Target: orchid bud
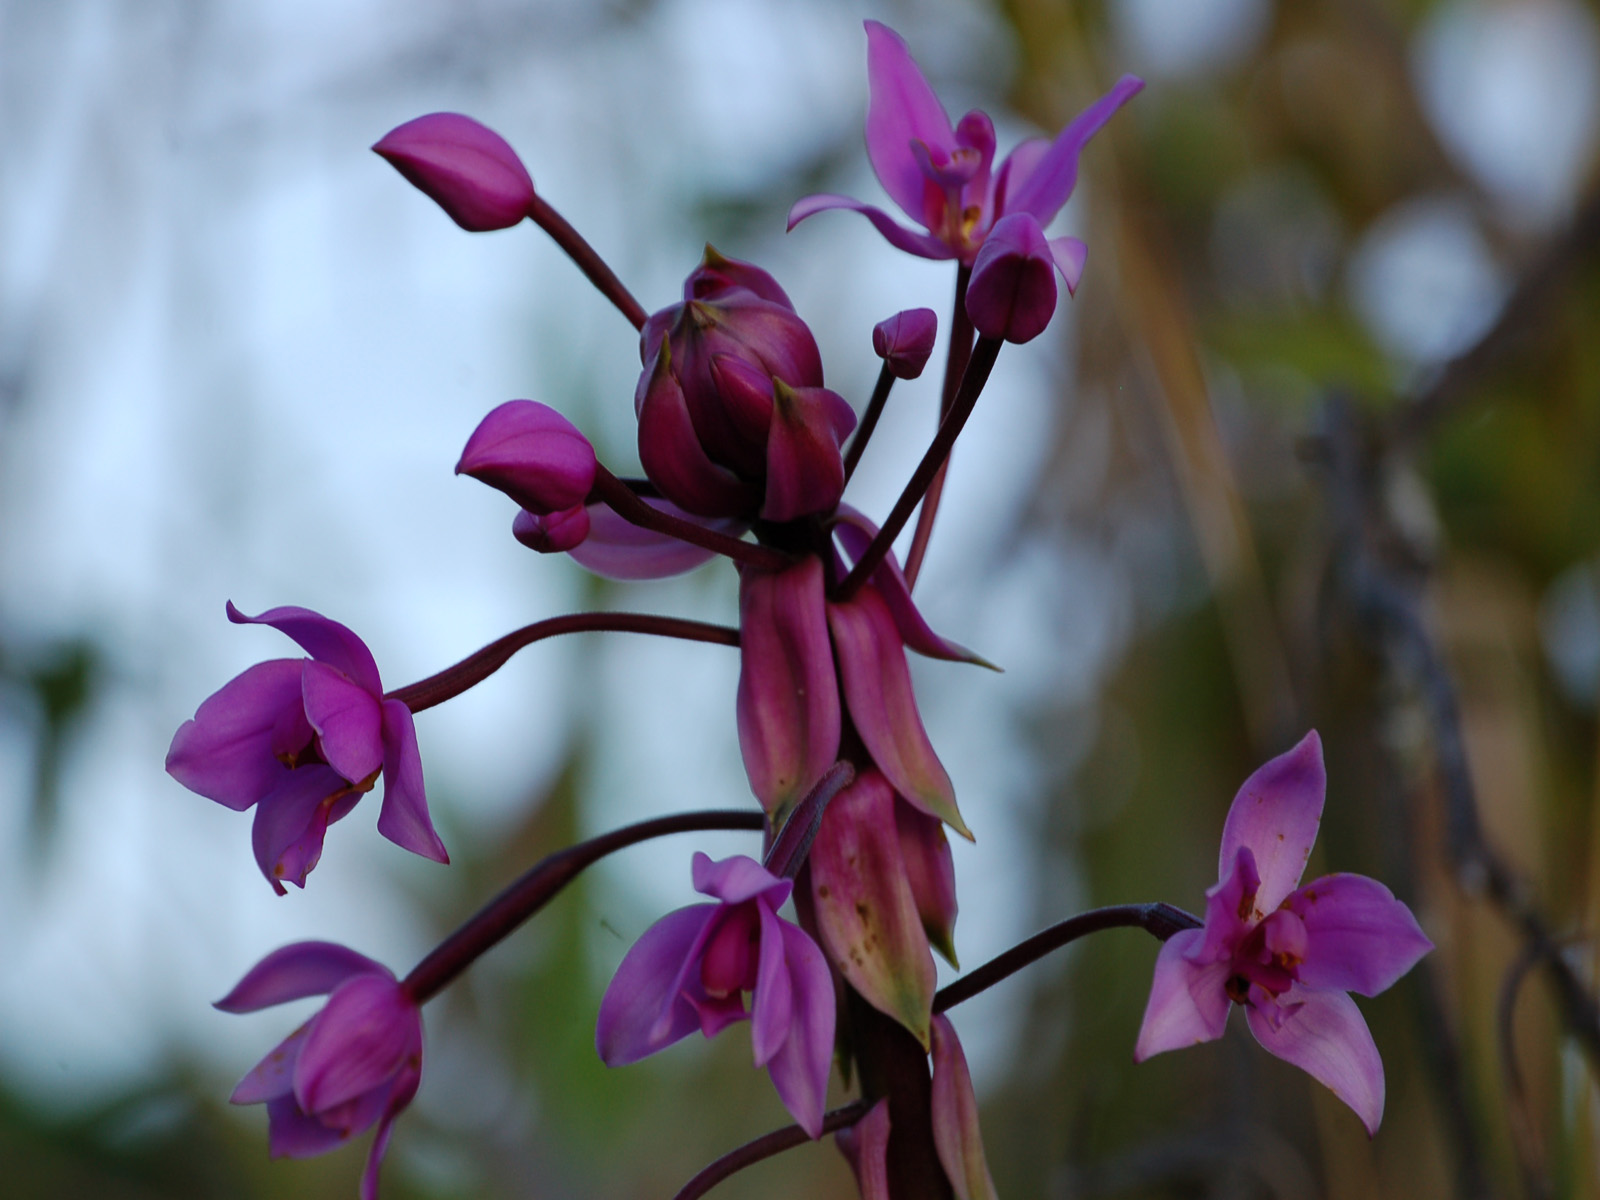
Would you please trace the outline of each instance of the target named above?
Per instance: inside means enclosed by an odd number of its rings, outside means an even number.
[[[1053,314],[1057,299],[1052,250],[1037,220],[1030,213],[1020,212],[1003,217],[991,230],[975,258],[966,296],[966,309],[975,329],[984,337],[1024,344],[1043,332]]]
[[[856,424],[854,412],[842,397],[824,388],[791,389],[779,379],[773,383],[774,399],[767,446],[767,484],[761,518],[779,522],[834,509],[842,496],[845,480],[840,445]]]
[[[883,360],[888,370],[897,378],[908,380],[919,377],[933,349],[937,331],[937,316],[930,308],[916,308],[897,313],[874,327],[873,334],[873,351]]]
[[[582,504],[593,486],[597,460],[588,439],[562,415],[547,406],[528,400],[513,400],[501,405],[486,416],[471,436],[455,469],[506,493],[523,508],[534,514],[560,513]]]
[[[653,366],[640,378],[635,401],[639,424],[638,446],[641,464],[648,478],[668,500],[686,512],[699,517],[714,518],[753,515],[760,505],[760,491],[708,456],[689,410],[683,387],[673,369],[673,354],[669,342],[661,341]]]
[[[501,136],[469,117],[454,113],[435,113],[409,121],[386,134],[371,148],[391,163],[410,182],[438,203],[457,224],[472,233],[509,228],[524,219],[535,197],[534,182],[513,149]]]
[[[590,529],[590,516],[586,506],[578,505],[568,509],[542,514],[520,509],[513,522],[512,533],[518,542],[540,553],[558,553],[572,550],[587,539]]]

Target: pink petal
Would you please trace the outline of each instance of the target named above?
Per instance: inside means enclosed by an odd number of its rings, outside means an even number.
[[[866,769],[829,804],[808,860],[816,928],[832,962],[864,999],[911,1031],[926,1046],[937,973],[905,871],[894,819],[894,793],[879,771]]]
[[[336,800],[349,792],[349,783],[331,767],[317,763],[288,772],[285,784],[258,803],[252,829],[252,846],[258,865],[277,893],[284,894],[284,880],[303,886],[306,877],[319,860],[326,828],[332,821]]]
[[[826,1096],[827,1083],[834,1046],[836,1003],[832,978],[823,952],[800,927],[778,920],[792,996],[788,1036],[766,1066],[774,1086],[788,1111],[813,1139],[820,1137]]]
[[[377,698],[331,666],[313,660],[304,663],[302,685],[305,715],[319,737],[322,754],[327,763],[352,783],[362,783],[383,764],[380,705]]]
[[[835,1135],[835,1143],[850,1164],[856,1176],[860,1200],[891,1200],[887,1170],[887,1155],[890,1126],[888,1099],[878,1101],[865,1116],[853,1126],[838,1131]]]
[[[593,485],[597,463],[592,444],[575,426],[555,409],[530,400],[516,399],[497,406],[475,427],[454,470],[458,474],[466,474],[507,494],[524,509],[541,514],[564,511],[584,503]]]
[[[736,702],[740,749],[752,790],[769,814],[780,814],[807,793],[836,761],[841,733],[841,708],[826,614],[821,561],[809,556],[779,573],[746,568],[740,572],[740,674]]]
[[[324,1009],[312,1019],[294,1071],[294,1096],[303,1110],[313,1113],[344,1104],[390,1081],[410,1054],[420,1054],[422,1032],[420,1011],[392,978],[363,974],[336,987]]]
[[[293,639],[313,658],[336,668],[374,695],[381,695],[383,690],[376,663],[364,642],[348,628],[308,609],[292,606],[274,608],[255,617],[244,616],[230,601],[227,605],[227,616],[236,624],[267,624]]]
[[[346,1144],[349,1136],[341,1129],[331,1128],[301,1109],[292,1094],[284,1094],[268,1102],[267,1109],[269,1121],[269,1153],[271,1157],[305,1158],[321,1155]]]
[[[788,899],[793,887],[793,881],[779,878],[753,859],[743,855],[735,855],[715,862],[702,852],[696,852],[692,860],[691,871],[694,890],[730,905],[758,898],[775,910]]]
[[[392,973],[381,964],[341,945],[319,941],[298,942],[275,950],[254,966],[227,995],[212,1005],[223,1012],[245,1013],[313,995],[327,994],[340,984],[357,975],[371,974],[393,979]]]
[[[1230,957],[1252,928],[1266,917],[1259,904],[1260,877],[1249,847],[1240,846],[1228,873],[1207,891],[1207,905],[1203,947],[1190,957],[1196,963],[1207,963]]]
[[[630,523],[603,504],[588,505],[589,531],[587,538],[569,551],[571,558],[592,572],[609,579],[634,580],[663,578],[691,570],[717,556],[715,552],[682,541],[669,535],[643,529]],[[736,538],[749,527],[744,521],[698,518],[660,497],[643,497],[646,504],[672,515]]]
[[[602,998],[597,1019],[596,1053],[607,1066],[616,1067],[637,1061],[678,1041],[700,1027],[694,1006],[680,994],[678,983],[693,953],[720,905],[702,903],[675,910],[651,926],[628,951]]]
[[[955,147],[955,136],[946,112],[898,34],[880,22],[867,20],[869,101],[865,134],[868,157],[883,187],[901,208],[915,219],[922,217],[926,179],[911,149],[915,139],[948,155]]]
[[[359,1192],[360,1200],[378,1200],[379,1172],[391,1138],[395,1119],[414,1097],[419,1086],[421,1074],[420,1068],[415,1070],[403,1069],[397,1078],[376,1130],[361,1179]]]
[[[309,1021],[275,1047],[242,1078],[230,1096],[229,1102],[236,1105],[245,1105],[266,1102],[292,1092],[294,1067],[309,1028]]]
[[[1245,782],[1232,803],[1225,823],[1219,857],[1219,879],[1232,867],[1238,846],[1246,846],[1252,851],[1261,882],[1255,906],[1263,912],[1274,911],[1298,884],[1314,843],[1322,810],[1326,786],[1326,777],[1320,740],[1314,729],[1289,751],[1258,768]]]
[[[182,785],[235,811],[243,811],[281,785],[288,771],[275,755],[277,734],[286,721],[303,712],[301,681],[304,659],[281,659],[255,664],[201,703],[194,718],[184,723],[175,734],[166,758],[166,770]]]
[[[1273,1015],[1251,1004],[1247,1006],[1248,1025],[1258,1041],[1269,1052],[1302,1069],[1329,1088],[1358,1114],[1370,1137],[1376,1133],[1384,1111],[1385,1087],[1381,1058],[1361,1013],[1349,996],[1339,991],[1319,992],[1296,988],[1283,998],[1293,1010],[1276,1022]]]
[[[1298,968],[1298,980],[1308,988],[1358,992],[1371,997],[1387,989],[1434,947],[1407,906],[1378,881],[1360,875],[1341,873],[1320,878],[1290,894],[1284,906],[1302,919],[1308,939],[1304,960]]]
[[[826,607],[848,711],[873,760],[896,791],[920,809],[946,822],[970,840],[972,836],[958,812],[952,785],[928,739],[918,711],[901,640],[889,608],[873,587],[864,587],[847,603],[831,603]]]
[[[878,208],[842,195],[822,193],[804,197],[793,205],[788,215],[787,228],[791,230],[802,221],[818,212],[835,209],[843,209],[859,213],[867,218],[882,236],[898,249],[920,257],[936,260],[958,258],[958,253],[943,241],[929,234],[906,229]]]
[[[1183,930],[1165,942],[1158,954],[1151,991],[1134,1051],[1135,1062],[1141,1062],[1155,1054],[1217,1039],[1224,1031],[1230,1002],[1224,988],[1231,968],[1226,960],[1197,966],[1187,956],[1200,950],[1204,935],[1203,930]]]
[[[937,1154],[957,1200],[996,1200],[995,1186],[988,1170],[979,1124],[977,1104],[964,1054],[954,1028],[946,1017],[937,1014],[932,1021],[932,1074],[931,1097],[933,1135]]]
[[[416,187],[438,203],[459,226],[473,233],[512,227],[526,216],[535,196],[534,184],[521,160],[502,137],[473,119],[457,113],[435,113],[412,120],[389,132],[372,147]]]
[[[1047,241],[1053,261],[1070,294],[1074,294],[1081,279],[1087,256],[1087,246],[1081,240],[1071,237],[1060,237]]]
[[[907,880],[930,943],[953,966],[958,966],[953,937],[958,908],[950,846],[941,822],[916,809],[897,795],[894,806],[895,819]]]
[[[387,698],[382,705],[382,730],[384,753],[384,796],[376,828],[382,835],[403,848],[436,862],[449,863],[449,857],[432,824],[426,800],[420,757],[412,713],[402,701]]]
[[[1058,296],[1054,278],[1054,256],[1038,222],[1028,213],[1011,213],[996,222],[976,254],[966,297],[966,312],[981,336],[1022,344],[1043,333],[1055,311]]]
[[[780,1049],[789,1032],[794,1010],[794,997],[790,973],[786,964],[783,924],[766,901],[755,904],[760,923],[759,958],[757,978],[752,999],[752,1045],[755,1065],[765,1067]]]
[[[1088,142],[1123,105],[1143,88],[1143,81],[1127,74],[1107,94],[1088,108],[1058,134],[1048,150],[1025,176],[1015,170],[1010,181],[1005,212],[1028,212],[1042,225],[1046,225],[1054,218],[1071,194],[1076,182],[1079,156]]]

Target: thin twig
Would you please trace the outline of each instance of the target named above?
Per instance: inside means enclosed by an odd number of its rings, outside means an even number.
[[[623,481],[602,466],[597,466],[591,498],[602,501],[624,519],[638,527],[665,534],[763,570],[779,571],[793,564],[790,557],[774,549],[727,535],[672,515],[645,502]]]
[[[1527,1200],[1547,1200],[1554,1193],[1541,1141],[1517,1059],[1514,1022],[1516,1002],[1522,985],[1539,960],[1531,947],[1526,946],[1508,970],[1502,982],[1497,1000],[1497,1036],[1501,1069],[1507,1095],[1512,1140]]]
[[[886,362],[881,368],[865,412],[844,456],[844,480],[848,484],[881,417],[887,398],[896,378]]]
[[[965,373],[971,354],[974,330],[966,308],[966,295],[971,273],[970,265],[963,264],[958,268],[945,371],[941,392],[940,420],[944,420],[953,406],[959,384]],[[904,569],[908,587],[914,587],[930,540],[948,468],[948,456],[930,484],[923,501]]]
[[[810,1137],[800,1126],[792,1124],[759,1137],[717,1159],[699,1172],[675,1194],[674,1200],[696,1200],[707,1193],[717,1184],[751,1165],[808,1142]],[[865,1116],[872,1106],[865,1101],[858,1100],[823,1115],[822,1134],[828,1134],[853,1125]]]
[[[615,305],[636,329],[641,329],[648,317],[644,309],[594,249],[558,212],[536,194],[527,213],[576,264],[603,295]]]

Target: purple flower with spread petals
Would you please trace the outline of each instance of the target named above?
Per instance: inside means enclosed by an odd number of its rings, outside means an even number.
[[[1231,1003],[1245,1007],[1249,1029],[1266,1050],[1312,1074],[1354,1110],[1372,1136],[1384,1110],[1384,1069],[1367,1025],[1347,992],[1373,996],[1390,987],[1433,947],[1408,908],[1377,881],[1356,874],[1333,874],[1298,887],[1320,823],[1326,783],[1320,740],[1314,730],[1290,751],[1259,768],[1237,793],[1224,826],[1217,884],[1208,891],[1205,927],[1178,933],[1164,944],[1156,963],[1152,989],[1135,1050],[1135,1059],[1221,1037]]]
[[[649,928],[628,952],[601,1001],[596,1034],[597,1053],[609,1067],[640,1061],[698,1029],[708,1038],[735,1022],[751,1017],[755,1065],[766,1067],[784,1105],[813,1139],[820,1136],[835,1024],[835,999],[831,975],[824,954],[804,931],[775,914],[793,890],[793,881],[777,877],[749,857],[735,856],[716,862],[697,852],[692,863],[695,889],[719,901],[675,910]],[[751,1009],[745,1011],[744,992],[752,993]]]
[[[379,1171],[397,1116],[415,1096],[421,1077],[423,1030],[420,1010],[386,967],[340,945],[323,942],[303,942],[284,947],[265,957],[215,1007],[229,1013],[245,1013],[313,995],[329,995],[326,1006],[267,1055],[241,1080],[230,1098],[233,1104],[266,1103],[269,1121],[269,1146],[272,1157],[311,1157],[331,1151],[377,1123],[360,1187],[361,1200],[376,1200]]]
[[[520,159],[502,137],[473,119],[458,113],[434,113],[409,121],[386,134],[371,148],[391,163],[406,179],[438,203],[459,226],[473,233],[513,227],[526,216],[536,196],[533,181]]]
[[[226,612],[234,623],[268,624],[294,639],[312,657],[274,660],[254,665],[211,696],[176,732],[166,759],[167,772],[185,786],[238,812],[256,806],[252,842],[259,868],[278,893],[285,893],[284,880],[302,886],[320,856],[327,826],[347,814],[382,774],[386,790],[377,825],[380,833],[404,848],[440,863],[449,859],[429,817],[412,713],[401,701],[385,698],[376,664],[365,643],[345,626],[301,607],[278,607],[256,617],[246,617],[229,602]]]
[[[867,21],[869,92],[866,139],[869,161],[886,192],[926,233],[905,228],[880,209],[846,196],[823,194],[802,198],[790,209],[788,228],[819,211],[841,208],[862,213],[895,247],[929,259],[954,259],[970,264],[992,230],[1007,214],[1028,213],[1040,227],[1047,226],[1070,196],[1077,178],[1078,158],[1085,145],[1123,104],[1143,88],[1143,81],[1128,75],[1051,140],[1031,139],[1018,145],[994,170],[995,135],[992,120],[979,110],[968,113],[954,126],[899,35],[879,22]],[[1068,287],[1076,288],[1077,275],[1073,273]],[[1076,253],[1081,270],[1082,242]]]
[[[909,380],[920,376],[934,347],[937,331],[937,316],[930,308],[915,308],[897,313],[876,325],[873,331],[873,351],[884,361],[887,368],[897,378]]]

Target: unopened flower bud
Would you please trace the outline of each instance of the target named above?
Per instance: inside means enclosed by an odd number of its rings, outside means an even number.
[[[1002,218],[991,231],[976,255],[966,297],[966,310],[980,336],[1025,344],[1043,332],[1055,310],[1057,295],[1051,246],[1033,215],[1020,212]]]
[[[933,349],[937,331],[937,316],[930,308],[916,308],[900,312],[880,323],[873,329],[873,349],[895,377],[908,380],[919,377]]]
[[[563,416],[547,406],[528,400],[511,400],[491,411],[472,434],[455,469],[457,474],[465,473],[503,492],[532,514],[561,513],[583,503],[593,484],[596,468],[595,453],[587,438]]]
[[[512,227],[526,216],[535,196],[533,180],[513,149],[502,137],[473,119],[457,113],[435,113],[409,121],[386,134],[371,148],[391,163],[410,182],[438,203],[459,226],[473,233]]]
[[[578,505],[569,509],[543,514],[521,509],[513,520],[512,535],[523,545],[540,553],[557,553],[569,551],[581,544],[588,536],[590,529],[590,516],[586,506]]]

